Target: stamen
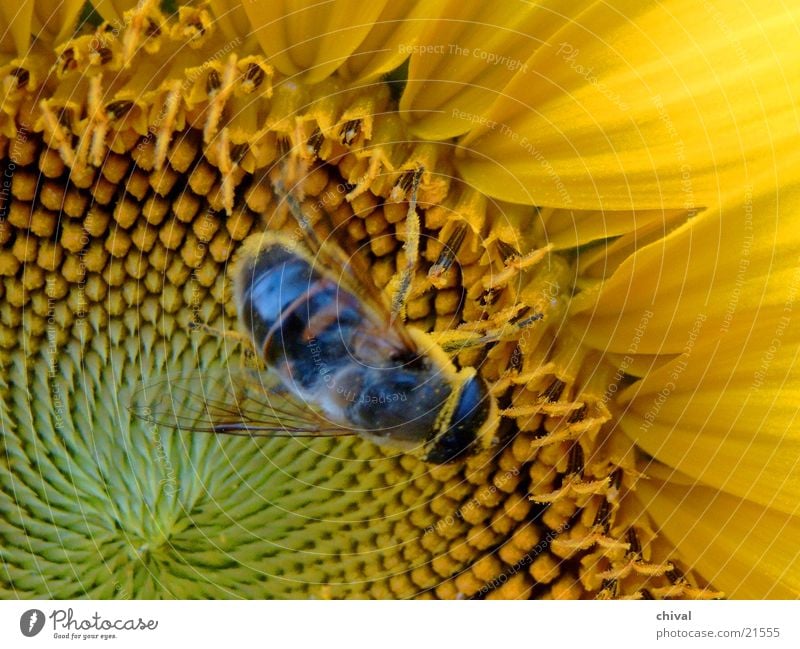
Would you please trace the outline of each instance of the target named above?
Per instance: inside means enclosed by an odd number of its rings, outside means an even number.
[[[605,533],[607,534],[610,515],[610,505],[608,501],[603,499],[598,509],[593,522],[593,527],[602,527]]]
[[[30,78],[30,74],[28,70],[21,68],[17,67],[10,71],[10,75],[16,77],[17,83],[17,88],[21,89],[27,86]]]
[[[571,446],[568,464],[567,473],[571,475],[576,475],[579,477],[583,477],[584,463],[584,455],[580,443],[576,442]]]
[[[209,95],[211,95],[217,91],[218,91],[221,86],[221,80],[218,72],[212,69],[208,74],[206,78],[206,90]]]
[[[641,547],[636,530],[632,527],[628,529],[627,536],[628,541],[630,545],[630,549],[629,552],[637,557],[641,557]]]
[[[251,83],[257,89],[263,82],[266,75],[263,69],[255,63],[249,63],[245,76],[245,80]]]
[[[428,272],[428,277],[430,281],[435,287],[440,288],[443,276],[451,267],[465,238],[467,230],[466,224],[460,223],[455,228],[446,241],[442,250],[437,260],[430,268]]]
[[[577,423],[581,421],[585,418],[587,411],[587,407],[584,403],[583,405],[571,414],[568,420],[568,424]]]
[[[111,49],[107,47],[101,47],[96,50],[96,52],[100,60],[100,64],[104,65],[110,62],[113,57],[113,53]]]
[[[106,105],[106,112],[111,119],[118,120],[128,114],[134,106],[134,102],[129,100],[118,100],[110,103]]]
[[[60,69],[63,74],[78,68],[78,63],[75,57],[74,49],[70,47],[63,51],[59,58],[60,62]]]
[[[521,253],[509,244],[501,240],[497,240],[497,244],[499,251],[502,256],[504,262],[506,262],[513,258],[520,257]]]
[[[145,33],[148,38],[153,38],[157,37],[161,35],[161,31],[160,27],[156,24],[154,20],[148,17]]]
[[[346,122],[340,131],[341,143],[347,146],[350,146],[358,136],[361,130],[361,120],[356,119]]]
[[[241,143],[231,147],[230,154],[231,161],[235,164],[239,164],[245,157],[249,151],[249,145],[246,143]]]
[[[318,126],[306,142],[307,152],[315,157],[319,157],[319,153],[324,141],[324,136],[320,128]]]
[[[562,381],[556,378],[540,395],[540,399],[544,399],[552,403],[557,402],[560,398],[566,384]]]

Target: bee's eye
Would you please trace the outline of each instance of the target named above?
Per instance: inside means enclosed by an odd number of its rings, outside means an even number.
[[[429,462],[441,464],[454,461],[463,455],[474,443],[477,439],[479,431],[489,416],[491,399],[486,384],[481,378],[474,376],[466,382],[462,388],[457,405],[454,411],[447,430],[440,436],[436,440],[425,459]]]

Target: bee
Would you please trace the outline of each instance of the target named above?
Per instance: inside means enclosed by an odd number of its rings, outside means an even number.
[[[370,280],[367,270],[330,240],[321,243],[303,216],[298,199],[276,186],[276,194],[286,202],[304,231],[300,238],[272,231],[251,235],[243,244],[232,266],[233,297],[238,315],[239,332],[263,366],[259,369],[235,371],[226,367],[223,375],[167,378],[138,390],[131,409],[148,421],[196,431],[253,436],[335,436],[356,434],[380,446],[415,455],[428,463],[441,464],[457,461],[475,450],[489,447],[498,421],[498,406],[485,380],[471,367],[457,368],[446,351],[430,334],[405,324],[399,314],[408,295],[413,261],[400,275],[392,300]],[[419,229],[415,186],[409,209],[410,230]]]

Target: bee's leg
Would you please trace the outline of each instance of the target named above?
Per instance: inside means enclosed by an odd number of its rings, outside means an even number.
[[[536,313],[513,322],[508,323],[497,328],[482,332],[459,330],[447,330],[434,332],[430,334],[446,353],[456,354],[466,349],[482,346],[512,337],[545,317],[543,313]]]
[[[416,211],[417,193],[424,169],[421,167],[415,170],[411,182],[410,195],[406,220],[406,241],[404,247],[406,255],[406,262],[405,266],[392,281],[396,288],[392,297],[391,312],[391,322],[395,322],[399,318],[404,318],[406,305],[411,289],[414,272],[418,264],[420,232],[421,228],[419,216]]]
[[[251,339],[243,333],[229,329],[225,330],[216,328],[195,319],[189,323],[190,330],[203,332],[222,339],[230,341],[233,345],[241,345],[244,364],[258,364],[258,358],[255,347]]]

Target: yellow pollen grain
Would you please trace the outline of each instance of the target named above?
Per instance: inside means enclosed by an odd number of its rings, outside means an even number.
[[[487,554],[473,564],[472,569],[474,575],[484,582],[489,582],[502,573],[503,569],[503,564],[495,554]]]
[[[420,320],[428,316],[431,312],[430,300],[426,297],[421,297],[409,301],[406,306],[406,315],[411,320]]]
[[[40,244],[37,259],[37,265],[43,269],[49,271],[53,271],[60,267],[63,259],[63,248],[59,243],[47,240],[42,240]]]
[[[142,209],[142,213],[148,223],[154,226],[159,225],[165,217],[169,209],[169,203],[164,198],[154,195],[145,202]]]
[[[94,185],[96,172],[94,168],[87,166],[79,168],[71,168],[69,175],[69,181],[79,189],[88,189]]]
[[[42,149],[39,159],[38,166],[43,175],[48,178],[57,178],[64,172],[65,166],[58,152],[50,148]]]
[[[0,220],[0,246],[4,245],[10,240],[14,233],[12,225],[8,219],[6,220]],[[14,206],[12,204],[12,209],[9,210],[9,219]]]
[[[127,255],[124,261],[125,272],[131,277],[138,280],[143,278],[146,274],[149,267],[149,263],[146,257],[140,253],[138,254],[135,253]]]
[[[55,233],[58,221],[57,214],[37,208],[32,212],[29,228],[32,234],[42,238],[52,237]]]
[[[20,262],[11,250],[0,250],[0,276],[7,277],[12,277],[17,274],[20,266]]]
[[[93,205],[89,209],[83,219],[83,226],[87,233],[93,237],[97,238],[102,236],[106,231],[111,217],[107,211],[97,206]]]
[[[64,213],[69,217],[76,218],[83,216],[87,203],[87,197],[75,190],[70,190],[64,196],[63,206],[62,208]]]
[[[232,252],[233,248],[233,241],[226,230],[220,230],[213,238],[209,246],[209,251],[213,259],[218,262],[221,263],[228,259]]]
[[[22,283],[25,288],[30,291],[40,288],[44,284],[45,278],[44,270],[37,265],[31,264],[26,264],[23,270],[22,277]]]
[[[179,137],[168,155],[170,166],[180,173],[186,172],[194,161],[196,160],[199,148],[194,138],[188,137]]]
[[[125,156],[115,154],[111,154],[105,160],[101,168],[102,175],[111,183],[115,185],[120,183],[129,169],[129,158]]]
[[[79,284],[83,279],[86,273],[86,267],[79,257],[73,254],[67,254],[64,261],[61,271],[64,278],[69,284]]]
[[[408,212],[408,207],[406,203],[396,203],[386,202],[383,207],[383,218],[389,223],[393,224],[404,223]]]
[[[113,218],[121,228],[129,228],[137,219],[140,209],[137,203],[127,198],[124,198],[118,202],[114,208],[113,214]]]
[[[180,221],[189,222],[195,217],[200,207],[200,201],[195,195],[190,192],[182,192],[172,204],[173,213]]]
[[[227,219],[225,225],[230,237],[235,241],[242,241],[249,234],[254,222],[253,216],[246,210],[240,209]]]
[[[12,180],[12,193],[15,198],[25,201],[32,201],[36,193],[37,177],[35,174],[24,170],[18,170],[13,173]]]
[[[128,194],[134,197],[139,201],[143,200],[147,195],[149,191],[149,178],[147,174],[138,169],[132,173],[125,184],[125,189]]]
[[[183,241],[186,233],[186,225],[174,218],[170,218],[159,231],[159,239],[165,248],[169,250],[177,250]]]
[[[25,263],[35,261],[38,251],[38,238],[30,236],[23,236],[18,237],[14,242],[12,249],[13,254],[19,262]]]
[[[117,190],[117,185],[111,182],[102,176],[99,176],[92,186],[91,189],[91,193],[94,198],[94,200],[102,205],[109,205],[116,194]]]
[[[13,232],[12,226],[18,229],[26,229],[30,226],[32,213],[30,204],[23,202],[13,202],[7,212],[7,220],[2,222],[8,224],[8,239]]]
[[[198,195],[205,196],[209,194],[217,178],[217,173],[211,165],[204,161],[193,168],[189,176],[189,187]]]
[[[132,241],[128,232],[120,227],[115,227],[111,232],[105,244],[106,250],[113,256],[119,258],[125,256],[130,249]]]
[[[486,600],[506,600],[527,599],[533,587],[533,583],[527,575],[523,573],[518,573],[509,578],[508,580],[486,596]]]
[[[145,221],[139,221],[131,234],[131,238],[133,245],[143,252],[149,252],[152,248],[158,235],[157,233],[157,229]]]
[[[175,185],[178,179],[178,173],[168,166],[160,170],[152,172],[149,177],[150,187],[158,194],[162,196],[167,196],[171,191]]]
[[[370,239],[370,248],[373,254],[380,258],[393,252],[397,246],[397,241],[394,237],[388,236],[382,236],[374,239]]]

